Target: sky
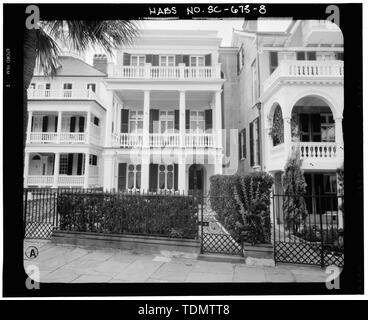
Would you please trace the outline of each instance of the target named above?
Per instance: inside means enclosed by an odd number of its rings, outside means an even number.
[[[154,20],[142,20],[138,22],[141,29],[164,29],[170,30],[174,29],[183,30],[214,30],[218,31],[218,37],[223,39],[222,40],[221,46],[231,46],[232,35],[233,29],[242,30],[244,19],[216,19],[212,20]],[[285,30],[291,21],[282,19],[272,20],[272,21],[268,19],[264,21],[259,20],[259,27],[260,31],[278,31]],[[98,52],[89,51],[86,55],[86,59],[87,63],[92,64],[93,54]]]

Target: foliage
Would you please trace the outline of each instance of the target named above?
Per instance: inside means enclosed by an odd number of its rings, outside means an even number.
[[[270,189],[273,183],[273,178],[263,171],[243,176],[238,175],[228,176],[216,175],[211,177],[210,200],[212,209],[216,212],[218,218],[221,223],[228,231],[237,242],[244,241],[254,244],[259,243],[270,243],[271,228],[269,207],[270,205]]]
[[[298,151],[293,151],[285,166],[283,177],[284,194],[285,194],[283,202],[283,208],[285,215],[286,228],[289,230],[293,230],[295,234],[304,222],[304,220],[308,214],[306,204],[304,197],[306,193],[306,189],[307,185],[305,179],[303,171],[301,168],[302,161]]]
[[[342,167],[337,169],[337,174],[338,192],[338,196],[341,196],[341,200],[342,202],[339,208],[344,214],[344,165],[342,165]]]
[[[272,127],[270,132],[270,136],[272,137],[274,146],[278,145],[284,142],[284,123],[282,115],[282,111],[280,106],[277,106],[274,113]]]
[[[74,231],[104,233],[140,234],[164,236],[176,238],[196,238],[198,229],[197,224],[197,212],[198,208],[194,197],[155,195],[132,195],[120,193],[80,193],[67,192],[60,193],[58,201],[58,212],[60,216],[60,229]]]

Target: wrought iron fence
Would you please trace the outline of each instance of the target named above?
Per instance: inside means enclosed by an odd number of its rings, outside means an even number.
[[[299,196],[293,195],[275,194],[273,197],[273,213],[274,219],[273,237],[275,252],[275,261],[279,262],[309,264],[324,266],[331,265],[343,266],[344,262],[344,200],[343,196],[329,195],[311,195]]]

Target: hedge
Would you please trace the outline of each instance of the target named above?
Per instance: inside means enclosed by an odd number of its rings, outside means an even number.
[[[60,230],[80,231],[101,233],[154,235],[181,238],[195,239],[197,236],[197,212],[198,208],[193,197],[165,195],[136,195],[117,193],[80,193],[66,192],[59,195],[57,208],[60,218]]]
[[[270,194],[273,183],[273,179],[271,175],[263,172],[257,172],[245,175],[233,175],[229,176],[219,175],[215,175],[210,178],[210,201],[211,207],[216,213],[217,217],[221,224],[225,227],[235,240],[239,242],[244,241],[254,244],[259,243],[271,243],[270,202]]]

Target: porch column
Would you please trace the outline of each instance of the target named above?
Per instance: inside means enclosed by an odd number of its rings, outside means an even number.
[[[28,183],[29,167],[29,158],[30,154],[29,152],[25,152],[24,169],[24,188],[27,188],[28,187]]]
[[[149,120],[150,108],[150,92],[149,90],[145,90],[144,93],[144,105],[143,124],[143,146],[145,147],[149,147],[149,124],[150,118]]]
[[[221,176],[222,172],[222,154],[220,154],[222,153],[218,154],[214,157],[215,161],[214,166],[214,174],[220,174]]]
[[[179,114],[180,114],[179,118],[179,122],[180,140],[180,145],[181,147],[185,147],[185,139],[186,127],[185,129],[186,120],[185,115],[186,117],[185,107],[186,109],[185,102],[185,91],[180,91],[179,94]]]
[[[337,155],[339,160],[343,161],[344,157],[344,143],[343,138],[342,119],[344,118],[340,117],[335,119],[334,118],[335,124],[335,140],[337,148]]]
[[[183,153],[179,156],[178,167],[178,189],[181,195],[182,193],[186,194],[186,163],[184,154],[184,150]]]
[[[113,170],[113,155],[104,155],[104,160],[103,179],[103,187],[104,191],[110,191],[111,187],[112,189]]]
[[[82,187],[87,188],[88,188],[89,170],[89,153],[85,153],[84,156],[84,186]]]
[[[62,111],[58,111],[57,128],[57,143],[60,143],[61,137],[61,133],[62,117]]]
[[[219,90],[215,92],[215,128],[217,144],[217,148],[222,148],[222,115],[221,96],[221,91]]]
[[[55,152],[54,175],[54,181],[53,188],[57,188],[58,186],[59,169],[60,165],[60,154],[59,152]]]
[[[150,157],[149,150],[143,150],[142,156],[141,169],[141,188],[143,191],[144,192],[148,192],[149,188],[149,171]]]
[[[283,118],[284,128],[284,137],[285,153],[287,158],[288,158],[291,152],[291,118],[289,117],[285,117]]]
[[[32,123],[33,112],[31,111],[29,111],[28,114],[27,132],[27,138],[26,142],[29,142],[30,140],[30,135],[32,128],[31,129]]]
[[[108,92],[110,97],[109,98],[109,104],[107,105],[105,125],[105,144],[108,148],[109,147],[111,146],[112,136],[112,112],[114,99],[114,95],[112,91]]]
[[[91,119],[91,113],[89,110],[87,113],[86,123],[86,127],[85,134],[86,140],[85,140],[88,145],[90,142],[90,129],[91,125],[90,127]]]

